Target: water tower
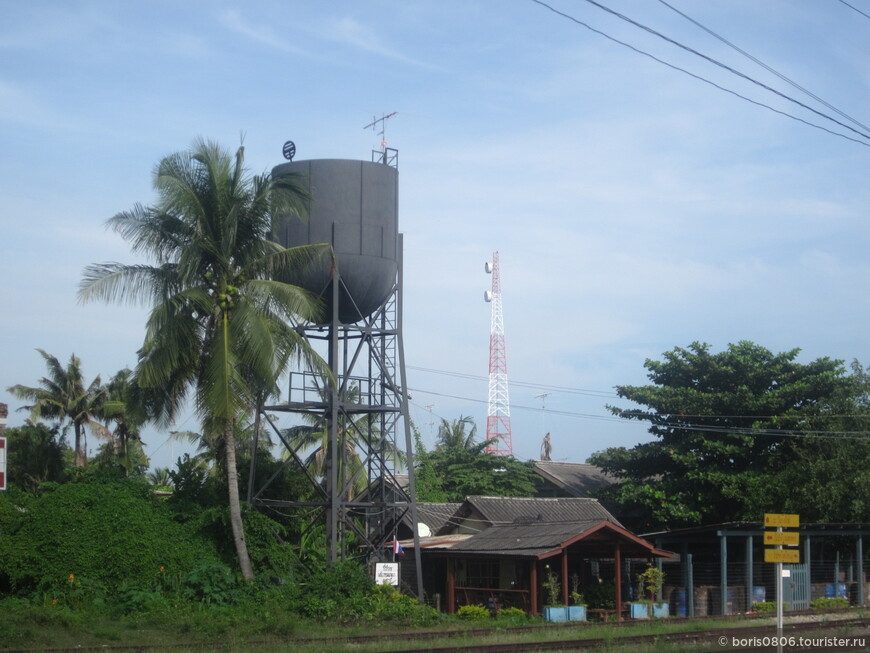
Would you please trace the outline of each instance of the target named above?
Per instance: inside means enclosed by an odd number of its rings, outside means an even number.
[[[265,410],[294,413],[327,434],[325,485],[309,474],[321,497],[315,507],[321,509],[326,522],[328,560],[332,563],[347,556],[349,535],[364,548],[368,561],[392,560],[391,543],[403,517],[418,524],[402,332],[402,236],[398,230],[398,170],[385,159],[378,162],[336,159],[293,161],[274,167],[272,176],[295,175],[311,194],[307,221],[293,217],[282,221],[275,239],[286,247],[327,242],[334,250],[334,260],[287,280],[322,296],[327,310],[322,324],[296,325],[297,331],[324,356],[337,383],[327,384],[322,375],[306,370],[290,374],[288,399]],[[257,489],[253,482],[248,496],[253,504],[284,509],[311,508],[313,504],[262,498],[268,482]],[[282,437],[289,462],[304,468],[299,452]],[[422,593],[418,537],[414,528],[416,568],[416,591]]]

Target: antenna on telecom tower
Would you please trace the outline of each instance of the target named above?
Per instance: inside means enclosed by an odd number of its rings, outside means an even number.
[[[512,455],[512,441],[505,338],[502,309],[499,255],[497,251],[493,253],[493,260],[485,265],[486,272],[492,274],[492,291],[486,291],[484,297],[487,302],[491,302],[491,326],[489,360],[489,381],[487,427],[486,437],[488,442],[485,452],[497,455]]]
[[[397,168],[398,162],[398,149],[387,147],[387,143],[385,135],[386,127],[386,121],[397,114],[399,112],[394,112],[384,115],[380,118],[373,118],[372,122],[365,126],[364,129],[372,128],[374,132],[380,124],[380,131],[375,132],[380,136],[380,150],[372,150],[372,162],[385,164]]]

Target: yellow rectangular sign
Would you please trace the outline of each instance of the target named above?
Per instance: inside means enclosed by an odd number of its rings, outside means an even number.
[[[766,548],[764,551],[764,561],[770,563],[800,563],[800,551],[796,549],[772,549]]]
[[[770,514],[766,513],[764,516],[764,526],[767,528],[775,527],[792,528],[799,528],[799,515],[795,514]]]
[[[778,532],[768,531],[764,533],[764,545],[775,545],[798,546],[800,536],[798,532]]]

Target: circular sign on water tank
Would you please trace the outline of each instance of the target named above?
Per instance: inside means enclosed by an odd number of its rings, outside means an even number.
[[[295,155],[296,151],[296,147],[293,141],[288,141],[284,144],[282,152],[285,158],[291,161]]]

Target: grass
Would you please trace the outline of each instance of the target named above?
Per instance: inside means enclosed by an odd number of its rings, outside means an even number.
[[[227,651],[286,651],[292,641],[294,653],[326,653],[350,651],[368,653],[417,647],[421,650],[473,641],[477,643],[516,643],[600,638],[606,641],[603,650],[625,653],[632,651],[688,651],[693,646],[660,641],[653,643],[630,643],[624,638],[639,635],[664,635],[679,632],[695,632],[715,628],[737,627],[748,624],[746,618],[687,620],[653,620],[618,626],[611,624],[546,624],[540,621],[528,621],[529,629],[517,629],[494,621],[472,622],[447,617],[436,627],[414,627],[407,623],[381,624],[363,622],[348,626],[319,623],[273,605],[254,603],[225,606],[177,603],[142,612],[113,617],[105,605],[77,609],[56,605],[35,605],[19,598],[0,601],[0,650],[17,649],[37,650],[54,648],[147,647],[150,653],[213,650],[218,647]],[[376,634],[377,641],[363,643],[352,638]],[[492,629],[486,634],[480,634],[480,629]],[[755,626],[762,620],[753,620]]]

